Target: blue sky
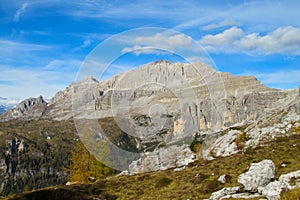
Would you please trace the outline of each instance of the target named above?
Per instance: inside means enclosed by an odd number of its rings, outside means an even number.
[[[150,0],[152,1],[84,0],[63,1],[59,0],[13,0],[7,1],[1,0],[0,8],[0,104],[12,104],[24,98],[42,95],[46,98],[52,97],[58,90],[62,90],[76,79],[76,75],[82,63],[89,54],[97,45],[115,35],[134,28],[157,27],[178,31],[171,36],[157,32],[146,36],[132,35],[132,41],[150,41],[156,44],[161,43],[162,49],[176,50],[177,46],[183,46],[192,40],[198,42],[209,55],[220,71],[230,72],[237,75],[255,75],[264,83],[269,86],[284,89],[296,88],[300,83],[300,24],[299,1],[262,1],[218,0],[204,1],[199,0],[173,1]],[[132,55],[125,55],[107,72],[107,76],[126,70],[152,60],[165,58],[173,60],[167,55],[157,53],[149,56],[149,52],[139,50],[140,53],[134,52],[136,46],[128,42],[128,46],[123,48],[122,53],[127,53],[131,51]]]

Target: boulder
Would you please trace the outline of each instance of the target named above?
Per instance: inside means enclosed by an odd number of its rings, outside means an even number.
[[[229,181],[232,177],[230,175],[224,174],[225,175],[221,175],[218,179],[219,182],[223,184],[224,184]]]
[[[264,187],[270,183],[275,177],[275,166],[272,160],[264,160],[258,163],[252,163],[248,171],[238,176],[238,182],[243,185],[245,191],[254,193],[257,192],[259,187]]]
[[[288,184],[288,189],[294,189],[296,187],[300,187],[300,170],[292,172],[291,172],[287,174],[284,174],[279,177],[279,181]],[[292,179],[294,183],[291,183]]]
[[[280,195],[282,191],[288,188],[288,185],[286,183],[278,181],[276,181],[269,183],[266,187],[260,188],[258,189],[261,191],[259,191],[262,195],[266,196],[268,200],[278,200],[280,199]]]
[[[241,132],[236,130],[230,130],[228,133],[223,136],[219,137],[210,147],[207,151],[203,153],[205,158],[207,158],[211,155],[215,156],[216,157],[224,157],[229,156],[235,154],[239,152],[236,142],[236,140]]]

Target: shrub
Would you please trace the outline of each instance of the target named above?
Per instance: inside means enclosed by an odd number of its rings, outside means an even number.
[[[203,185],[200,190],[201,193],[205,193],[205,194],[214,192],[218,190],[219,188],[220,190],[219,183],[217,180],[209,180],[204,183],[203,184]]]
[[[167,177],[159,177],[156,184],[156,188],[160,188],[165,187],[171,184],[173,180]]]

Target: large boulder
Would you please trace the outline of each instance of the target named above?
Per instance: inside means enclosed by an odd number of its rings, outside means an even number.
[[[283,190],[287,190],[288,189],[288,185],[286,183],[278,181],[275,181],[268,184],[268,185],[264,187],[259,189],[261,194],[267,197],[268,200],[278,200],[280,199],[280,195]]]
[[[289,172],[291,173],[281,175],[278,180],[270,183],[265,187],[261,188],[259,188],[260,192],[261,193],[269,199],[267,200],[279,200],[281,192],[285,190],[290,190],[300,186],[300,170],[292,172]]]
[[[258,192],[258,188],[260,187],[264,187],[270,183],[275,177],[275,166],[272,160],[264,160],[258,163],[252,163],[248,171],[238,176],[238,182],[243,185],[245,191],[251,192],[253,193]]]

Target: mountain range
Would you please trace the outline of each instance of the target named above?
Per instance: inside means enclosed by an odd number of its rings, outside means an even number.
[[[95,157],[99,154],[99,141],[103,141],[110,150],[110,157],[114,158],[114,162],[103,160],[104,164],[109,165],[125,174],[131,175],[182,167],[201,159],[210,160],[235,155],[262,146],[267,142],[275,141],[279,138],[286,137],[296,134],[295,130],[300,126],[300,95],[298,89],[290,90],[280,90],[267,87],[254,77],[250,76],[237,76],[224,72],[219,72],[203,63],[173,63],[163,60],[143,65],[135,70],[131,70],[99,83],[93,76],[73,83],[64,90],[59,92],[47,103],[42,96],[25,100],[0,116],[0,121],[5,124],[17,121],[21,124],[25,121],[43,121],[57,123],[68,123],[73,120],[78,132],[73,138],[80,138]],[[20,156],[17,152],[30,147],[31,142],[24,135],[18,133],[11,136],[2,148],[9,149],[8,153],[3,153],[1,162],[6,172],[2,172],[2,176],[6,181],[19,173],[20,162],[12,162],[9,156],[20,161]],[[44,138],[42,143],[54,145],[48,138],[58,138],[55,131],[40,130],[40,136]],[[61,173],[61,179],[63,183],[66,176],[57,168]],[[8,187],[3,182],[2,190]],[[49,165],[46,169],[49,175]],[[68,140],[73,136],[68,135]]]

